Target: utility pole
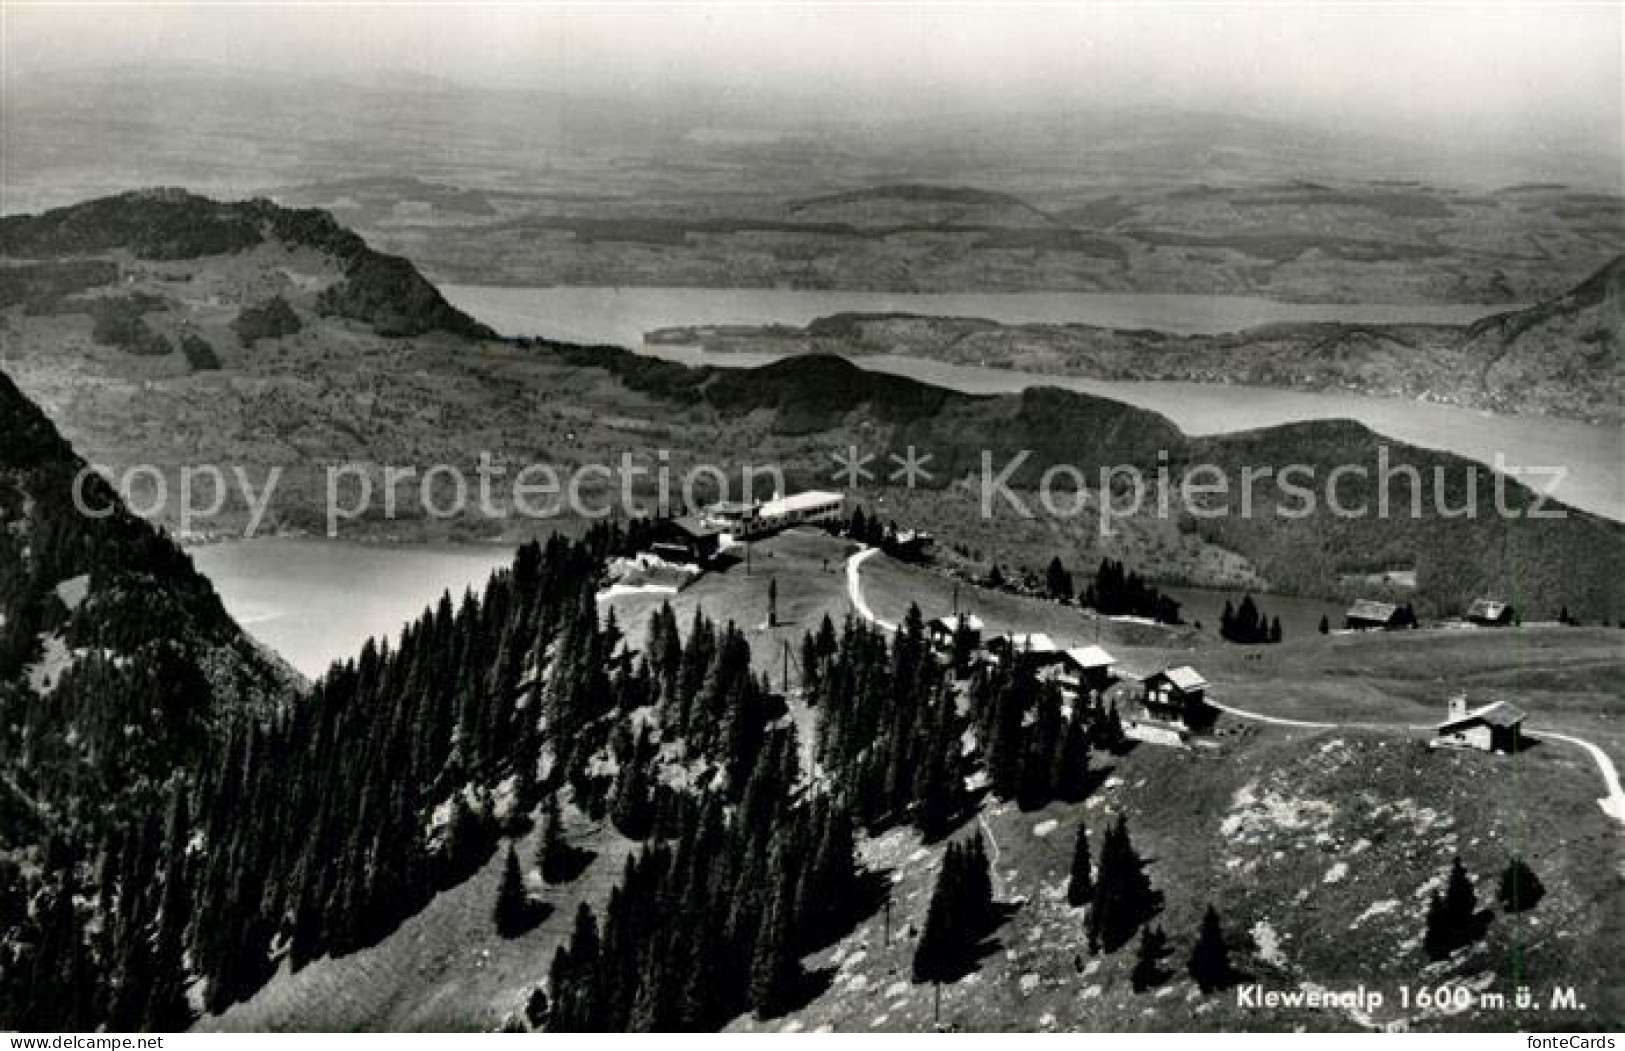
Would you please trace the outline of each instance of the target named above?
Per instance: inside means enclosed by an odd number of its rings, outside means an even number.
[[[956,580],[953,585],[952,600],[952,611],[955,618],[959,617],[959,584]]]
[[[788,678],[788,669],[790,658],[790,645],[788,639],[783,639],[782,644],[781,670],[782,692],[788,695],[789,691]]]

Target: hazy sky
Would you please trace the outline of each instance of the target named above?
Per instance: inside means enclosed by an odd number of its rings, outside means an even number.
[[[415,4],[258,4],[77,6],[21,5],[4,0],[4,54],[8,79],[45,69],[106,66],[207,66],[332,73],[420,73],[473,82],[542,86],[569,91],[652,93],[680,87],[750,99],[762,94],[826,116],[882,109],[905,112],[1000,108],[1035,110],[1145,102],[1431,134],[1503,135],[1529,129],[1591,139],[1605,149],[1620,140],[1622,116],[1622,5],[1265,4],[863,5],[822,6]]]

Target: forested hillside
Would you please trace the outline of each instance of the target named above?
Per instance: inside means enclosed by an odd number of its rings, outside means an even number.
[[[273,717],[294,686],[294,674],[241,633],[188,557],[154,529],[129,514],[105,482],[88,475],[81,494],[88,516],[74,506],[74,484],[83,466],[45,417],[0,373],[0,588],[0,706],[7,714],[0,736],[0,963],[0,1024],[85,1029],[115,1010],[113,991],[103,980],[114,970],[149,966],[126,953],[156,953],[174,966],[176,925],[188,918],[183,905],[164,902],[179,878],[160,888],[158,876],[178,863],[187,785],[234,721]],[[174,983],[116,1005],[127,1024],[169,1025],[181,1001]]]
[[[7,384],[7,418],[23,438],[7,456],[10,509],[10,559],[38,567],[8,587],[8,628],[25,618],[67,640],[73,658],[49,683],[38,673],[39,647],[12,655],[6,701],[28,713],[7,736],[5,901],[0,1021],[24,1029],[176,1029],[253,993],[277,969],[370,946],[536,821],[553,830],[562,806],[609,823],[644,846],[600,910],[584,902],[572,939],[549,967],[551,1003],[538,1017],[552,1028],[715,1028],[744,1011],[772,1017],[817,992],[798,959],[835,939],[879,901],[854,856],[854,836],[906,823],[940,837],[971,811],[982,754],[965,755],[958,742],[978,726],[993,789],[1036,805],[1086,792],[1089,743],[1108,744],[1115,717],[1081,705],[1064,718],[1058,694],[1021,671],[976,679],[964,709],[912,611],[895,643],[860,623],[824,624],[804,641],[806,701],[822,713],[815,751],[822,774],[808,770],[786,700],[753,672],[749,645],[737,627],[657,610],[639,652],[594,602],[606,559],[641,543],[641,536],[602,526],[580,540],[527,545],[480,595],[446,596],[392,643],[376,641],[307,690],[227,709],[196,655],[212,648],[241,654],[231,682],[274,684],[180,554],[110,500],[109,524],[73,537],[80,519],[60,515],[61,485],[79,466],[52,430]],[[31,582],[76,569],[90,578],[73,612]],[[498,923],[520,928],[546,904],[505,887]],[[569,881],[574,866],[550,832],[537,862],[548,881]]]
[[[125,253],[137,260],[165,262],[235,254],[269,242],[313,250],[331,258],[343,271],[343,280],[325,290],[319,302],[322,313],[369,323],[387,335],[415,335],[438,330],[474,337],[490,336],[489,331],[449,306],[407,260],[378,253],[323,211],[286,209],[264,199],[219,203],[174,188],[136,191],[30,215],[0,216],[0,256],[41,262]],[[28,297],[34,310],[60,309],[59,299],[38,294],[38,270],[0,268],[0,303]],[[55,281],[59,290],[96,283],[68,272]]]

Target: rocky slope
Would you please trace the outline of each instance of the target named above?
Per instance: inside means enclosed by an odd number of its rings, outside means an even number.
[[[43,414],[0,373],[0,617],[0,895],[0,1019],[8,1028],[89,1029],[111,1016],[117,1028],[172,1028],[186,1013],[179,952],[166,949],[180,921],[178,865],[187,843],[179,833],[166,833],[166,815],[182,814],[205,761],[235,727],[278,711],[299,685],[298,676],[248,638],[227,615],[211,585],[170,540],[126,509],[110,486],[91,475]],[[128,976],[115,1008],[95,978],[117,970]]]

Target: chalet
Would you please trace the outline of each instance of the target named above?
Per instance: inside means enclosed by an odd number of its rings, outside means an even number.
[[[887,538],[884,546],[887,553],[896,558],[906,561],[919,561],[924,559],[934,544],[934,537],[931,533],[919,530],[902,530]]]
[[[971,649],[979,648],[981,644],[981,635],[985,626],[983,621],[974,614],[966,614],[935,618],[926,623],[927,638],[934,649],[945,652],[951,650],[956,636],[960,630],[962,625],[970,637]]]
[[[1194,728],[1211,724],[1213,712],[1206,700],[1205,694],[1208,684],[1202,675],[1189,666],[1180,666],[1153,673],[1144,680],[1144,693],[1140,702],[1146,718],[1158,722]]]
[[[1499,627],[1510,626],[1514,621],[1514,611],[1510,604],[1497,600],[1482,598],[1472,601],[1466,615],[1466,621],[1482,627]]]
[[[722,501],[705,507],[698,519],[707,527],[738,537],[749,536],[756,528],[759,515],[759,504],[739,501]]]
[[[1116,662],[1110,653],[1098,645],[1089,645],[1065,650],[1056,668],[1056,677],[1064,689],[1079,694],[1102,693],[1114,683],[1112,671]]]
[[[1390,630],[1414,625],[1414,619],[1408,608],[1390,603],[1360,598],[1345,613],[1345,628],[1351,630]]]
[[[708,566],[720,549],[725,530],[713,524],[708,524],[701,516],[690,515],[664,519],[657,523],[653,541],[649,544],[649,551],[665,561],[678,564]]]
[[[1000,635],[988,640],[986,648],[995,661],[1002,661],[1014,657],[1034,667],[1044,667],[1058,663],[1063,659],[1064,649],[1045,633]]]
[[[1470,748],[1488,752],[1509,753],[1517,751],[1521,743],[1521,727],[1527,716],[1522,710],[1507,702],[1496,702],[1469,711],[1465,695],[1459,695],[1449,700],[1446,720],[1435,726],[1431,743],[1437,747]]]

